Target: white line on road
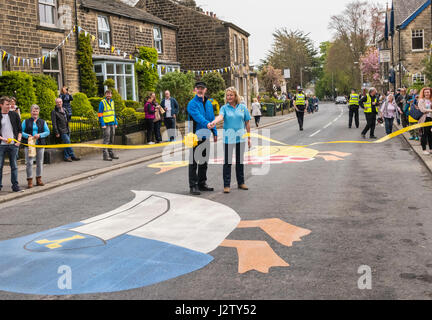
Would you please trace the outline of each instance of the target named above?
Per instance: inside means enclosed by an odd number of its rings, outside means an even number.
[[[321,132],[321,130],[318,130],[318,131],[314,133],[311,135],[309,136],[312,137],[313,137]]]

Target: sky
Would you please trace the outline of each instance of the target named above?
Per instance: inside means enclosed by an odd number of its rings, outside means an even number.
[[[285,0],[196,0],[197,5],[201,7],[206,11],[213,11],[220,19],[234,23],[251,34],[249,39],[250,51],[250,59],[251,65],[259,65],[261,60],[265,58],[273,43],[273,32],[277,29],[285,27],[289,30],[294,30],[298,29],[310,34],[311,39],[314,41],[316,48],[322,42],[331,40],[333,36],[331,31],[328,28],[331,16],[342,13],[346,5],[353,0],[303,0],[299,1]],[[375,1],[386,5],[387,0],[375,0]]]

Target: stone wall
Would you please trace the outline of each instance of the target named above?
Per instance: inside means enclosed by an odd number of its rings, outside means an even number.
[[[400,54],[401,63],[407,71],[406,76],[408,76],[408,85],[412,85],[412,76],[408,75],[419,74],[424,74],[424,59],[429,55],[430,51],[429,44],[430,46],[432,38],[431,21],[431,7],[429,6],[407,26],[408,27],[400,31],[400,36],[401,56]],[[412,30],[424,30],[424,50],[420,51],[412,51]],[[394,44],[395,65],[397,66],[399,59],[399,33],[396,32],[394,40]],[[397,86],[399,86],[399,72],[397,72]],[[404,77],[403,76],[402,83],[403,83]]]

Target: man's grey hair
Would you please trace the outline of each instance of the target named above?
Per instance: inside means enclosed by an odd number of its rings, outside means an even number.
[[[34,109],[40,110],[40,108],[37,104],[33,104],[30,109],[32,112],[33,110]]]
[[[373,87],[369,89],[369,94],[373,92],[373,91],[377,91],[378,90],[374,87]]]

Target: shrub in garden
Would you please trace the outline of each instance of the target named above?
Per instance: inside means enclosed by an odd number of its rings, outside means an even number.
[[[134,108],[132,109],[136,110],[142,107],[142,104],[138,102],[131,100],[124,100],[126,108]]]
[[[17,104],[21,109],[22,112],[26,113],[30,112],[31,105],[37,102],[36,98],[35,91],[33,84],[33,80],[32,76],[26,73],[13,71],[13,72],[7,71],[6,70],[0,78],[0,96],[13,96],[17,98]]]
[[[206,84],[208,89],[207,92],[208,96],[217,100],[215,96],[226,89],[227,88],[225,82],[225,81],[220,73],[215,72],[211,72],[204,75],[203,75],[202,79]],[[220,104],[219,100],[218,101]]]
[[[97,97],[90,97],[92,98],[88,98],[90,103],[91,103],[92,106],[94,111],[97,112],[99,111],[99,107],[100,103],[101,102],[103,98]]]
[[[96,73],[94,72],[94,68],[92,54],[93,56],[93,51],[91,43],[90,35],[85,36],[85,34],[83,33],[79,35],[79,49],[77,52],[78,60],[78,64],[80,71],[80,79],[81,91],[87,95],[88,97],[92,97],[96,96],[98,91]]]
[[[71,102],[71,106],[73,111],[73,116],[84,117],[88,118],[89,120],[93,120],[97,119],[97,117],[96,113],[93,109],[92,105],[87,97],[84,93],[77,93],[73,95],[73,99],[75,99]]]
[[[138,58],[145,60],[143,64],[137,63],[135,65],[135,69],[137,74],[137,78],[139,98],[142,103],[149,92],[154,92],[156,89],[156,85],[159,79],[159,76],[157,70],[158,53],[155,48],[145,47],[139,47]]]
[[[47,75],[43,74],[34,74],[32,75],[33,81],[33,85],[35,89],[36,96],[38,96],[38,92],[45,88],[49,88],[50,89],[56,94],[58,90],[58,85],[55,80],[51,77]]]
[[[112,92],[112,100],[114,101],[115,111],[117,114],[121,113],[126,106],[125,107],[125,103],[121,96],[115,88],[115,83],[113,79],[108,79],[104,82],[104,86],[107,86]]]
[[[48,88],[42,88],[37,94],[37,104],[39,105],[40,109],[40,118],[46,120],[51,118],[51,114],[52,110],[54,110],[56,104],[55,103],[56,95],[52,89]]]
[[[118,117],[127,121],[133,121],[137,120],[137,115],[136,111],[132,108],[125,108],[121,111],[123,112],[118,113]]]

